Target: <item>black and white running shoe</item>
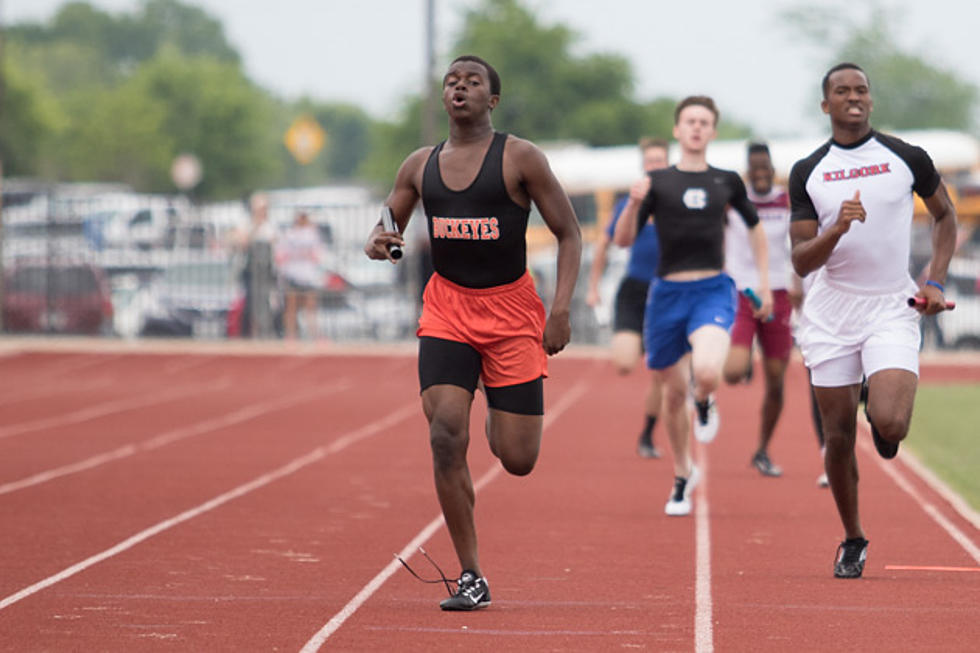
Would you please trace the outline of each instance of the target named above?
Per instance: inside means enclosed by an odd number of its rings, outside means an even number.
[[[869,541],[863,538],[845,539],[838,547],[834,568],[834,577],[848,579],[861,577],[867,556]]]
[[[642,458],[652,458],[656,459],[660,458],[662,454],[656,447],[653,442],[652,437],[643,435],[641,434],[637,443],[637,454]]]
[[[682,477],[675,477],[674,486],[665,507],[665,514],[669,516],[685,516],[691,513],[692,507],[691,494],[696,487],[700,480],[700,472],[698,467],[692,464],[690,475],[686,478]]]
[[[767,452],[763,451],[759,451],[753,456],[752,465],[758,470],[761,475],[769,477],[780,477],[783,472],[781,468],[773,463],[768,456]]]
[[[492,604],[487,580],[483,577],[478,577],[473,571],[465,570],[457,581],[457,590],[454,595],[444,600],[440,604],[441,609],[445,611],[469,611],[487,607]]]

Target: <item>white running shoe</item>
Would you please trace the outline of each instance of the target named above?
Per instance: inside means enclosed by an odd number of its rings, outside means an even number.
[[[690,514],[692,509],[691,494],[698,484],[700,477],[700,473],[698,467],[692,463],[691,472],[689,478],[675,477],[675,482],[668,501],[665,506],[665,514],[669,516],[684,516]]]
[[[702,443],[709,443],[714,440],[718,432],[720,424],[720,418],[715,401],[712,395],[706,399],[707,405],[707,410],[702,411],[695,401],[694,408],[694,435],[697,440]]]
[[[822,473],[818,478],[816,482],[818,487],[825,488],[829,487],[829,481],[826,473]]]

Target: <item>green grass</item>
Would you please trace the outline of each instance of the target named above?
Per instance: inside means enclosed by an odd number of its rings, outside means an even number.
[[[980,385],[976,384],[920,385],[917,393],[910,433],[903,446],[908,446],[919,459],[976,510],[980,510]]]

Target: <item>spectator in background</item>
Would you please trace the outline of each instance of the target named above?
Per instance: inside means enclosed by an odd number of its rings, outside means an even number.
[[[256,193],[250,198],[251,223],[248,229],[239,240],[245,255],[245,264],[242,271],[242,279],[245,291],[245,302],[242,315],[241,336],[246,337],[259,337],[272,335],[273,329],[273,319],[270,301],[271,292],[274,286],[275,276],[273,253],[276,237],[275,227],[268,220],[268,197],[261,193]]]
[[[277,243],[276,252],[276,261],[283,284],[285,297],[284,330],[286,339],[295,339],[298,331],[298,312],[300,304],[305,308],[306,314],[305,327],[308,337],[315,338],[317,332],[316,325],[316,308],[323,277],[321,266],[323,261],[324,247],[317,228],[305,212],[299,212],[291,226]]]

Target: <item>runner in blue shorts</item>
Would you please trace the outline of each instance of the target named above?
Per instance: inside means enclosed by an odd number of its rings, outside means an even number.
[[[636,222],[621,220],[617,226],[615,243],[629,246],[640,227],[653,217],[661,247],[661,257],[657,273],[659,278],[652,283],[648,299],[644,328],[648,366],[660,377],[664,388],[664,418],[674,458],[674,485],[664,511],[669,515],[688,515],[691,510],[690,496],[699,479],[690,452],[690,429],[686,406],[690,386],[696,408],[695,435],[702,442],[710,442],[717,433],[719,421],[712,394],[719,384],[729,345],[729,330],[734,318],[734,284],[724,272],[724,234],[726,207],[732,206],[745,221],[760,279],[769,279],[766,236],[739,174],[707,165],[706,148],[716,133],[718,111],[711,97],[693,96],[682,100],[676,107],[673,134],[682,150],[679,164],[649,174],[651,187],[639,208]],[[772,311],[772,296],[767,283],[756,289],[762,301],[755,315],[762,318]]]
[[[617,371],[623,375],[631,373],[643,356],[642,336],[645,307],[650,283],[655,276],[659,260],[659,242],[653,224],[646,224],[639,232],[631,247],[626,272],[621,280],[615,297],[614,330],[611,343],[612,359]],[[620,219],[635,221],[638,208],[649,188],[650,178],[645,175],[633,184],[628,195],[617,203],[608,226],[602,231],[591,266],[587,302],[591,306],[596,306],[600,300],[598,286],[606,266],[607,251],[614,238],[615,227]],[[651,375],[647,393],[644,398],[644,425],[637,442],[637,455],[646,458],[658,458],[662,455],[653,442],[653,430],[659,415],[662,402],[662,391],[659,376]],[[645,138],[640,141],[644,173],[666,168],[668,164],[669,143],[665,140]]]

